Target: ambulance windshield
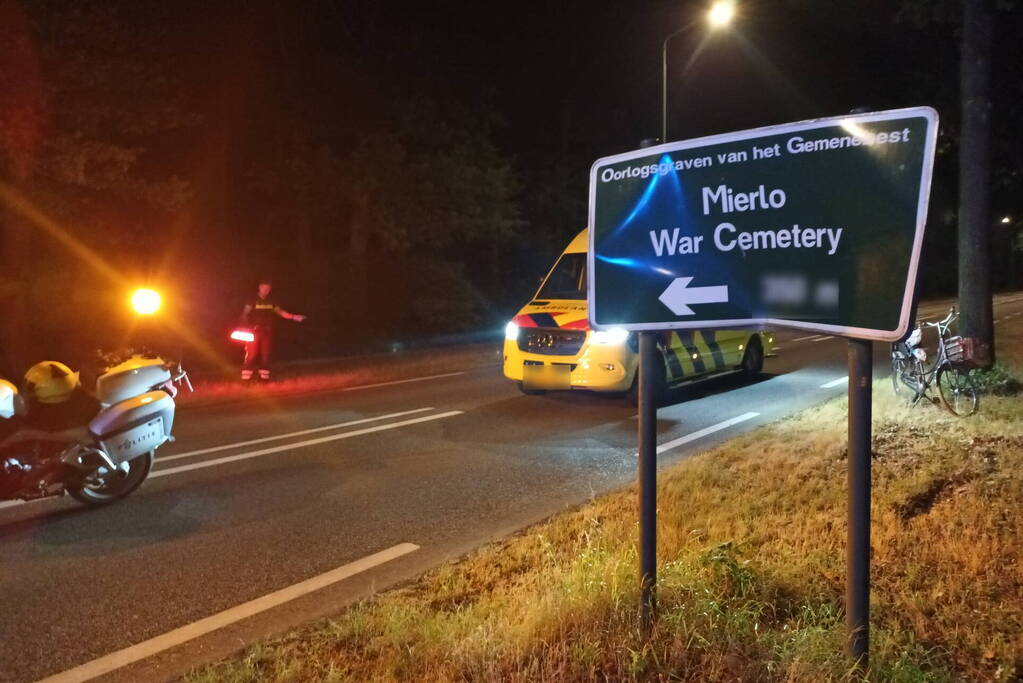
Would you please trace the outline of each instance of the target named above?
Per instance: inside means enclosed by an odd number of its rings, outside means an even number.
[[[586,289],[587,283],[586,272],[587,254],[584,252],[563,254],[543,284],[535,298],[540,299],[554,299],[585,300],[587,296]]]

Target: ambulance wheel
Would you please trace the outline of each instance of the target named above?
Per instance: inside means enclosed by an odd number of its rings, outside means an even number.
[[[532,389],[528,388],[521,382],[517,382],[518,389],[524,394],[533,396],[538,395],[542,395],[546,394],[546,390],[542,389]]]
[[[748,378],[755,378],[760,374],[763,368],[764,355],[762,345],[758,336],[752,336],[747,345],[741,364],[741,369]]]
[[[138,488],[148,476],[155,458],[155,452],[151,451],[127,462],[127,471],[108,471],[105,467],[101,467],[85,476],[80,482],[68,486],[68,493],[79,502],[96,507],[112,503],[128,495]]]

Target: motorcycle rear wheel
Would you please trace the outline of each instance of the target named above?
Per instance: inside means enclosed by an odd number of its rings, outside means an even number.
[[[138,488],[148,476],[153,464],[155,456],[155,450],[128,461],[128,472],[106,472],[104,468],[79,483],[68,486],[68,493],[78,501],[91,506],[98,507],[112,503],[128,495]]]

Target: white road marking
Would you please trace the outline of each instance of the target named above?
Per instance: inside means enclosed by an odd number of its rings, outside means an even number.
[[[373,388],[397,385],[402,384],[457,376],[466,374],[463,370],[458,372],[454,372],[414,378],[392,381],[370,384],[344,388],[343,391],[355,391]]]
[[[293,433],[188,452],[166,457],[158,457],[155,464],[159,464],[190,456],[230,449],[269,441],[373,421],[433,410],[433,408],[423,408],[397,413],[305,430]],[[219,464],[224,462],[277,452],[294,447],[296,448],[383,430],[461,413],[461,410],[452,412],[368,429],[359,430],[312,441],[301,441],[296,443],[256,452],[243,454],[237,458],[223,458],[197,464],[201,466]],[[63,496],[52,496],[25,501],[19,500],[0,501],[0,509],[8,508],[33,503],[51,502],[61,500]],[[195,465],[151,471],[149,478],[153,478],[176,472],[197,469]]]
[[[801,338],[796,338],[791,341],[796,342],[797,342],[809,340],[814,338],[818,336],[819,335],[808,335],[810,336],[799,337]]]
[[[66,683],[87,681],[111,672],[171,648],[318,590],[418,550],[419,546],[409,543],[402,543],[293,585],[228,609],[200,620],[54,675],[44,679],[39,683]]]
[[[299,436],[371,422],[433,410],[433,406],[394,413],[302,430],[278,435],[195,450],[158,458],[158,462],[163,463],[193,456],[237,448],[277,440]]]
[[[761,413],[753,412],[748,412],[741,415],[705,428],[671,441],[662,444],[657,447],[657,453],[660,454],[677,447],[686,444],[745,421],[759,416]]]
[[[814,343],[834,338],[832,336],[828,335],[824,335],[810,340],[813,344]]]
[[[451,411],[437,414],[357,430],[303,441],[296,442],[245,453],[155,471],[148,476],[151,479],[192,470],[205,468],[271,454],[330,442],[376,432],[383,431],[439,419],[460,415],[464,411]]]
[[[846,376],[828,382],[821,385],[820,384],[820,388],[825,388],[827,389],[836,387],[842,385],[847,384],[848,380],[848,376]]]
[[[44,498],[39,498],[26,501],[22,500],[12,500],[0,502],[0,509],[32,503],[36,503],[53,500],[59,500],[60,497],[48,497]]]

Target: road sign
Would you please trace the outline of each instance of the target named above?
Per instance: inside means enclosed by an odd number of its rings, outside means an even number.
[[[920,107],[799,122],[666,144],[601,159],[593,164],[590,177],[589,320],[596,329],[618,326],[633,330],[764,325],[796,328],[865,339],[895,341],[908,330],[930,187],[938,118],[933,108]]]

